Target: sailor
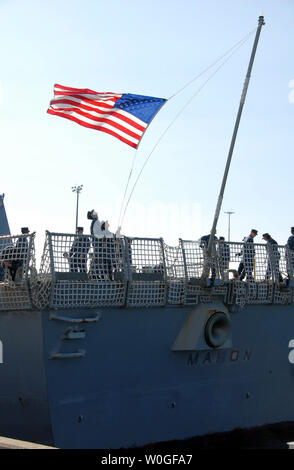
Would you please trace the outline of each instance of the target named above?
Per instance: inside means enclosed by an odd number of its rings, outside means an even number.
[[[216,265],[215,267],[216,259],[216,246],[217,238],[214,234],[214,242],[212,245],[212,258],[209,258],[207,254],[207,249],[210,237],[210,235],[205,235],[200,238],[200,247],[202,248],[203,252],[203,264],[204,268],[205,266],[208,261],[209,265],[209,273],[211,270],[211,278],[210,278],[212,285],[213,285],[216,275]]]
[[[272,267],[274,271],[276,278],[279,277],[279,282],[283,282],[283,279],[281,274],[279,270],[279,265],[280,255],[277,242],[268,234],[270,233],[264,233],[262,237],[266,241],[267,247],[268,257],[268,261],[267,268],[265,276],[265,280],[269,280],[271,276],[272,272]]]
[[[93,272],[95,271],[94,266],[95,268],[96,259],[98,255],[98,248],[96,240],[97,237],[98,239],[101,235],[101,222],[99,221],[97,212],[93,209],[93,210],[87,212],[87,217],[90,221],[91,219],[90,231],[92,238],[93,254],[91,264],[92,267],[91,270]]]
[[[101,236],[99,236],[99,267],[102,271],[102,275],[104,280],[113,280],[113,271],[117,269],[119,253],[118,238],[121,238],[119,226],[115,234],[109,230],[109,221],[101,221]]]
[[[87,272],[87,258],[88,252],[90,248],[90,238],[83,234],[83,227],[77,227],[77,232],[78,237],[76,237],[72,245],[70,250],[69,255],[70,272]]]
[[[252,272],[254,267],[254,259],[255,255],[254,244],[254,240],[253,240],[258,233],[257,229],[252,229],[248,237],[245,237],[243,241],[244,243],[243,247],[240,253],[238,253],[234,256],[242,256],[242,258],[238,268],[239,279],[242,281],[246,276],[246,280],[253,280]]]
[[[288,277],[287,282],[287,286],[289,283],[290,277],[294,277],[294,227],[291,227],[291,235],[288,239],[286,246],[286,251],[287,271]]]
[[[88,219],[92,219],[91,228],[91,234],[93,238],[92,244],[93,246],[93,258],[91,264],[91,273],[93,277],[102,280],[113,280],[113,270],[115,266],[118,255],[117,252],[117,239],[120,238],[120,226],[115,234],[109,230],[109,225],[108,221],[99,221],[97,213],[93,210],[87,213]]]
[[[0,261],[1,265],[0,280],[3,281],[5,280],[7,271],[10,273],[10,277],[12,277],[12,265],[13,261],[14,245],[8,245],[3,248],[1,252],[1,259]]]
[[[220,262],[220,267],[222,275],[228,280],[228,273],[230,258],[230,248],[228,244],[229,243],[225,243],[225,237],[221,236],[219,239],[218,251]]]
[[[97,212],[93,209],[93,210],[87,212],[87,218],[92,221],[91,222],[90,228],[90,232],[93,237],[98,237],[101,231],[100,229],[101,225],[100,221],[99,221]]]
[[[15,281],[16,273],[18,269],[22,267],[25,263],[28,255],[29,247],[27,236],[29,235],[29,231],[28,227],[22,227],[21,230],[22,236],[18,238],[14,247],[7,247],[5,253],[1,262],[3,266],[7,267],[10,273],[12,281]]]

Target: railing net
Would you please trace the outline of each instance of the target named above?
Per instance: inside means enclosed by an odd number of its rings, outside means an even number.
[[[12,235],[0,236],[0,310],[13,309],[27,309],[32,307],[31,292],[31,286],[36,278],[35,259],[35,252],[34,241],[35,233],[31,234],[13,236]]]
[[[206,247],[199,241],[179,240],[179,245],[175,247],[164,244],[162,239],[128,238],[113,238],[95,239],[89,235],[80,235],[53,233],[47,232],[39,273],[35,268],[34,234],[23,236],[0,236],[0,309],[25,309],[34,306],[38,308],[66,308],[110,306],[131,306],[136,307],[159,306],[167,304],[193,304],[212,301],[212,296],[220,295],[229,303],[236,303],[241,306],[247,303],[288,303],[293,301],[293,289],[284,290],[280,288],[289,280],[294,284],[294,253],[284,246],[251,243],[217,242],[213,248],[211,257],[207,258]],[[211,281],[210,290],[204,289],[201,279],[206,261],[208,264],[208,276]]]
[[[126,255],[126,260],[128,268],[128,273],[129,283],[127,299],[127,305],[140,307],[151,306],[158,306],[166,304],[166,270],[163,243],[162,239],[153,239],[133,238],[131,239],[125,239]]]

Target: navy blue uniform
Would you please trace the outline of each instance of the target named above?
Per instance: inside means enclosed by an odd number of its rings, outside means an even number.
[[[28,241],[26,236],[21,236],[23,237],[19,237],[16,243],[14,251],[14,258],[12,262],[11,275],[13,281],[15,278],[16,272],[18,268],[24,265],[27,259],[28,252],[29,250],[29,246]]]
[[[255,253],[253,237],[249,236],[244,240],[244,245],[241,252],[242,256],[242,259],[239,265],[238,269],[238,273],[240,277],[240,280],[244,280],[246,274],[246,280],[252,280],[253,278],[252,273],[254,266],[254,259]]]
[[[228,244],[224,242],[220,242],[219,245],[219,253],[221,268],[222,272],[227,269],[229,268],[230,256],[230,248]]]
[[[28,240],[26,236],[22,236],[17,239],[15,246],[11,246],[7,247],[2,251],[1,256],[3,260],[7,262],[6,265],[10,273],[12,281],[15,281],[16,273],[18,268],[23,266],[27,259],[29,248]],[[4,278],[4,273],[2,269],[1,276],[1,280],[5,279]]]
[[[287,243],[287,247],[291,250],[294,251],[294,235],[291,235],[288,239]]]
[[[270,280],[269,279],[272,273],[272,267],[277,277],[279,277],[279,281],[282,283],[283,279],[279,270],[279,266],[280,254],[278,250],[277,242],[272,238],[270,237],[267,241],[268,253],[269,255],[267,269],[265,277],[266,280]]]
[[[75,240],[72,245],[70,252],[69,265],[70,263],[70,272],[87,272],[87,255],[90,248],[90,240],[87,236],[83,235],[79,235]]]
[[[288,281],[286,282],[289,282],[290,277],[293,276],[294,272],[294,235],[291,235],[288,239],[286,246],[287,247],[286,254],[287,267],[288,277]]]

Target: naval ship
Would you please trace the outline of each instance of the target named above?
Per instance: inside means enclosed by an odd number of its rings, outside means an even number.
[[[36,265],[35,246],[35,233],[11,235],[3,201],[0,196],[0,435],[69,449],[82,448],[109,449],[138,447],[157,442],[176,440],[273,424],[294,421],[292,391],[294,376],[294,255],[287,247],[244,242],[227,242],[226,251],[215,237],[216,217],[208,242],[180,239],[177,246],[168,246],[162,238],[121,237],[96,240],[90,235],[46,232],[43,252],[40,265]],[[243,281],[237,276],[237,269],[242,260],[247,274]],[[75,252],[73,246],[88,247]],[[245,94],[243,90],[240,106],[244,104]],[[257,33],[264,22],[261,17]]]
[[[125,238],[104,240],[103,262],[93,263],[93,245],[89,251],[86,272],[76,270],[66,257],[79,235],[47,232],[41,266],[36,268],[34,241],[36,233],[26,234],[28,244],[21,254],[15,247],[22,234],[16,236],[8,234],[0,236],[1,259],[21,261],[13,281],[8,267],[4,267],[0,288],[0,434],[24,440],[45,443],[61,448],[115,448],[141,446],[149,443],[179,439],[294,420],[291,396],[294,374],[293,294],[294,280],[292,253],[285,246],[278,246],[279,264],[275,253],[270,253],[265,244],[254,244],[254,267],[251,279],[240,281],[235,274],[237,254],[246,248],[246,243],[227,242],[230,257],[223,259],[221,248],[217,241],[212,269],[216,270],[213,285],[202,287],[200,282],[204,264],[203,246],[197,241],[179,240],[179,246],[167,246],[163,239]],[[2,201],[1,212],[1,229],[7,225]],[[287,287],[279,279],[281,273],[284,278],[291,276]],[[270,265],[272,278],[267,279]]]

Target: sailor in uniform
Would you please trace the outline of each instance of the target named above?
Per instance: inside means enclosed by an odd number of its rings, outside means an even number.
[[[268,233],[264,233],[262,238],[266,241],[267,245],[268,259],[268,263],[266,272],[265,276],[265,280],[269,280],[271,276],[273,269],[275,274],[276,278],[279,278],[279,282],[283,282],[283,279],[281,274],[279,270],[279,266],[280,254],[278,248],[277,243]]]
[[[83,227],[77,227],[77,233],[78,237],[76,237],[71,247],[69,254],[70,272],[87,272],[87,258],[88,252],[90,248],[90,238],[83,234]]]
[[[87,212],[87,218],[92,220],[90,229],[92,237],[93,255],[91,262],[90,272],[93,278],[103,280],[113,280],[113,271],[118,257],[117,250],[117,238],[121,238],[120,231],[120,226],[115,234],[109,231],[109,225],[108,221],[99,221],[97,213],[93,210]]]
[[[287,267],[287,271],[288,275],[287,284],[289,284],[289,282],[291,275],[293,278],[294,274],[294,227],[291,227],[291,236],[288,238],[286,246],[286,253]]]
[[[113,280],[113,272],[115,267],[116,267],[118,255],[116,248],[117,248],[117,240],[120,236],[120,226],[115,234],[109,231],[109,225],[108,221],[102,221],[100,228],[102,233],[98,236],[99,240],[98,242],[99,250],[99,264],[100,272],[104,280]]]
[[[1,263],[8,269],[11,276],[12,281],[15,281],[16,274],[18,269],[23,267],[27,259],[29,248],[29,244],[27,238],[29,231],[28,227],[22,227],[21,232],[23,236],[20,236],[17,240],[15,246],[10,246],[3,250],[1,255],[2,257]]]
[[[214,242],[212,245],[212,257],[209,257],[207,253],[207,249],[210,237],[210,235],[205,235],[200,238],[200,247],[202,248],[203,252],[203,272],[204,272],[206,264],[209,263],[209,273],[211,270],[211,275],[210,279],[211,281],[211,285],[213,285],[216,277],[216,243],[218,240],[216,236],[214,234]]]
[[[252,273],[254,268],[254,259],[255,255],[254,244],[254,239],[258,232],[256,229],[252,229],[248,237],[243,238],[244,244],[241,252],[236,254],[236,256],[242,256],[242,258],[238,268],[239,279],[242,281],[246,276],[247,281],[253,279]]]
[[[228,281],[228,273],[230,258],[230,248],[228,244],[229,243],[225,243],[225,239],[222,235],[219,239],[218,252],[220,261],[220,265],[221,273],[224,279]]]

